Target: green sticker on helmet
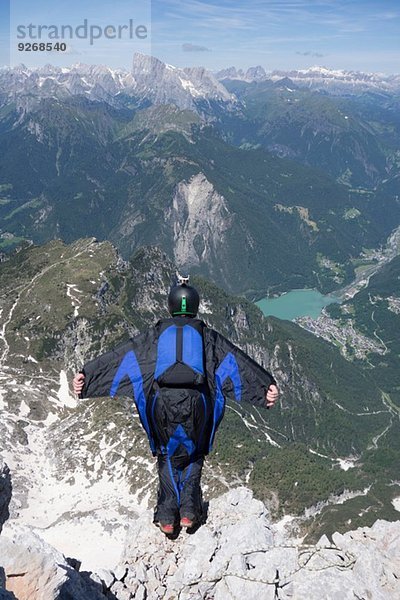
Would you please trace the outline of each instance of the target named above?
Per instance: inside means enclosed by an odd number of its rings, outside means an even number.
[[[181,302],[181,312],[185,313],[187,310],[186,297],[182,297]]]

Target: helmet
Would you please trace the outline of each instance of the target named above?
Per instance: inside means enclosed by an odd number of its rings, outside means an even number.
[[[168,298],[168,307],[169,311],[172,316],[182,315],[193,316],[193,317],[197,315],[200,300],[199,295],[196,289],[188,284],[189,278],[187,277],[178,277],[178,283],[171,288]]]

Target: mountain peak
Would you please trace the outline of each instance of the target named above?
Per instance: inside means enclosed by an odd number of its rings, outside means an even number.
[[[139,96],[145,96],[156,104],[172,103],[182,109],[187,109],[197,111],[196,104],[197,100],[216,100],[220,102],[231,102],[235,99],[216,78],[212,73],[203,67],[191,67],[182,69],[165,63],[156,57],[135,53],[132,65],[132,73],[137,83],[135,91]]]
[[[261,66],[259,65],[254,67],[250,67],[246,72],[246,78],[253,81],[266,79],[267,75],[265,69]]]
[[[145,72],[150,68],[159,68],[166,67],[165,63],[164,63],[159,59],[153,56],[148,55],[137,52],[135,52],[133,56],[132,63],[132,71],[134,74],[137,73]]]

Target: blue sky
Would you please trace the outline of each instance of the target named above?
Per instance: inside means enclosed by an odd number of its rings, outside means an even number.
[[[67,3],[57,3],[52,0],[12,0],[11,21],[12,25],[11,62],[70,64],[77,62],[103,63],[115,67],[129,68],[134,50],[150,53],[165,61],[179,66],[202,65],[214,70],[233,65],[243,68],[261,63],[267,70],[278,69],[305,68],[315,65],[323,65],[329,68],[400,73],[400,0],[217,0],[135,0],[98,1],[90,0],[71,0]],[[69,51],[63,55],[17,52],[16,24],[70,24],[76,27],[86,18],[92,24],[102,27],[123,25],[131,19],[135,25],[144,24],[148,30],[147,39],[98,39],[91,46],[87,40],[65,40]],[[10,0],[0,0],[0,62],[5,63],[5,47],[8,30],[7,5]]]

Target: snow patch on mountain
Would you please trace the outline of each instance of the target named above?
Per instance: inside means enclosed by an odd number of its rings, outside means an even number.
[[[392,503],[395,509],[396,510],[400,512],[400,497],[397,497],[392,500]]]
[[[15,514],[6,527],[18,525],[28,526],[45,540],[56,547],[66,555],[77,555],[86,568],[92,569],[113,564],[118,561],[123,545],[128,516],[140,514],[147,506],[147,497],[140,503],[138,489],[136,495],[131,493],[130,486],[123,473],[118,473],[118,463],[114,464],[115,476],[101,470],[108,454],[113,451],[112,446],[103,441],[98,455],[92,459],[95,463],[93,476],[89,476],[85,470],[76,469],[66,473],[60,472],[60,466],[48,443],[48,434],[43,436],[43,428],[28,425],[25,429],[29,440],[29,447],[23,452],[3,452],[5,459],[13,471],[30,484],[22,504],[17,502]]]
[[[60,386],[58,391],[57,396],[59,400],[62,405],[71,408],[75,408],[77,405],[77,401],[70,393],[68,380],[66,372],[62,369],[60,372]]]

